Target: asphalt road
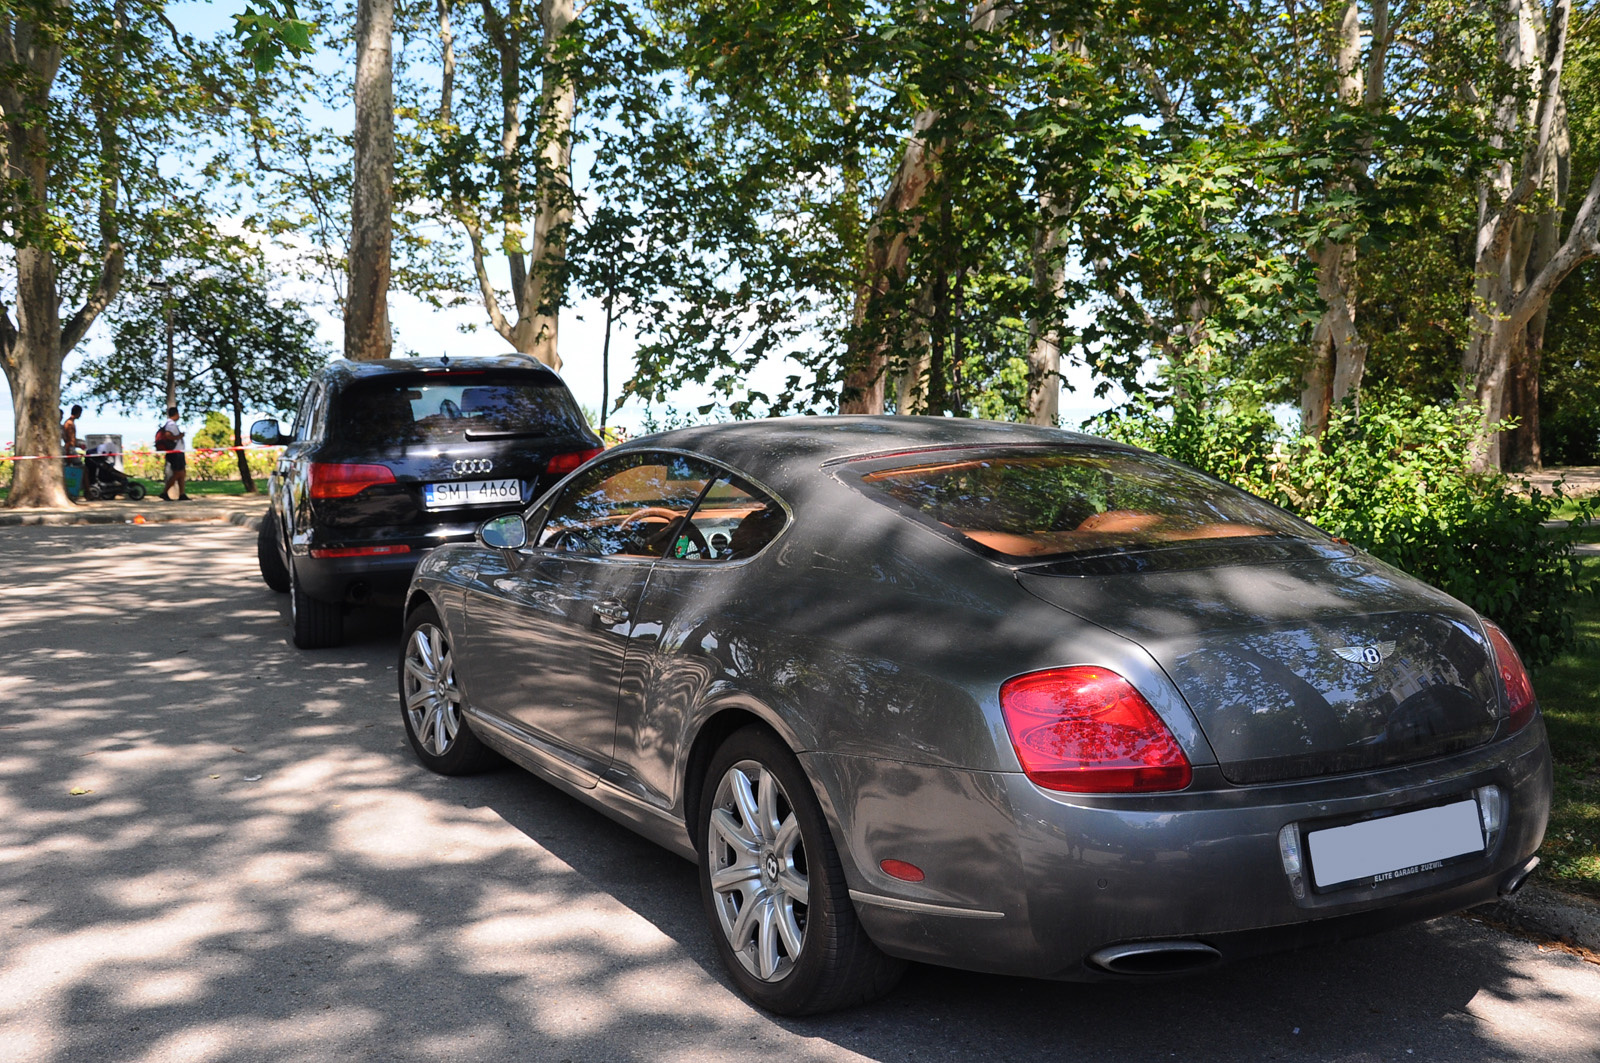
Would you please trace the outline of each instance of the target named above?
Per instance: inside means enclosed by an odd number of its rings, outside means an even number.
[[[288,645],[284,601],[256,579],[252,531],[229,525],[0,527],[0,630],[5,662],[0,730],[0,1060],[22,1062],[359,1060],[434,1061],[1047,1060],[1593,1061],[1600,1057],[1600,967],[1456,917],[1308,953],[1243,963],[1188,981],[1092,987],[1001,979],[917,967],[891,997],[869,1008],[808,1020],[772,1019],[728,989],[702,921],[693,868],[513,769],[467,780],[444,780],[419,769],[405,747],[394,696],[398,615],[358,613],[346,649],[305,654]]]

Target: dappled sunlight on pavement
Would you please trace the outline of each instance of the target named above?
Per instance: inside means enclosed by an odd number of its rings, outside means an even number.
[[[373,1059],[414,1061],[632,1060],[665,1063],[774,1058],[799,1061],[1020,1058],[1233,1060],[1238,1058],[1591,1060],[1600,1036],[1600,972],[1460,920],[1444,920],[1377,939],[1228,968],[1202,979],[1131,987],[1058,985],[914,968],[899,992],[871,1007],[809,1020],[773,1020],[728,988],[704,922],[693,868],[517,770],[446,780],[416,766],[402,735],[394,695],[399,616],[377,611],[352,615],[348,647],[307,653],[288,645],[283,601],[255,577],[253,531],[231,526],[171,525],[154,528],[0,528],[0,626],[6,644],[5,708],[0,720],[0,1060],[33,1063]]]

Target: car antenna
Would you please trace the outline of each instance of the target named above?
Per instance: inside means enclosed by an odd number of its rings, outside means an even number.
[[[447,353],[441,355],[441,365],[449,365],[449,356]]]

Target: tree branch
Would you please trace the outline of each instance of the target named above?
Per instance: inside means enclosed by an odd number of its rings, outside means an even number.
[[[9,368],[14,366],[12,355],[18,335],[16,327],[11,318],[9,308],[0,302],[0,362]]]
[[[173,46],[177,51],[192,62],[197,63],[201,61],[183,45],[180,32],[164,12],[157,10],[157,16],[160,21],[167,29],[171,35]]]
[[[1579,208],[1567,238],[1519,296],[1509,312],[1510,332],[1515,333],[1526,327],[1533,317],[1546,307],[1555,290],[1572,271],[1585,262],[1600,255],[1600,167],[1596,173]]]
[[[1177,118],[1177,108],[1173,99],[1150,65],[1142,60],[1133,64],[1133,69],[1144,81],[1148,90],[1154,99],[1166,122],[1175,122]]]
[[[1502,207],[1500,215],[1505,216],[1526,202],[1542,184],[1547,156],[1560,100],[1560,85],[1570,14],[1571,0],[1557,0],[1549,39],[1547,43],[1544,76],[1539,99],[1537,115],[1538,122],[1536,147],[1524,164],[1522,176]]]
[[[95,291],[62,327],[61,348],[63,355],[73,349],[82,339],[94,322],[115,296],[120,287],[125,265],[124,246],[119,240],[108,244]]]
[[[1373,0],[1371,29],[1372,43],[1369,55],[1364,96],[1366,109],[1374,114],[1383,107],[1385,91],[1387,52],[1393,40],[1394,31],[1390,25],[1388,0]]]
[[[484,258],[480,226],[477,220],[463,210],[457,212],[458,219],[468,233],[472,250],[474,267],[484,302],[493,327],[508,343],[512,343],[512,327],[505,318],[487,271]]]

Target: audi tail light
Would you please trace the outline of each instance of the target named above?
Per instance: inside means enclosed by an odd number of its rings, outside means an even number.
[[[1105,668],[1080,666],[1032,672],[1006,681],[999,690],[1002,714],[1023,771],[1032,782],[1046,789],[1078,793],[1127,793],[1181,790],[1192,781],[1192,768],[1176,739],[1146,699],[1125,678]]]
[[[339,499],[352,497],[369,487],[380,484],[392,484],[396,482],[393,471],[388,466],[373,464],[312,463],[309,467],[309,492],[312,499]]]
[[[575,451],[559,453],[551,457],[547,466],[547,473],[551,475],[564,475],[574,470],[592,458],[604,452],[603,446]]]
[[[1510,732],[1515,733],[1532,721],[1537,705],[1530,678],[1517,651],[1509,638],[1497,624],[1485,619],[1484,626],[1493,651],[1493,656],[1505,694],[1509,713]]]

